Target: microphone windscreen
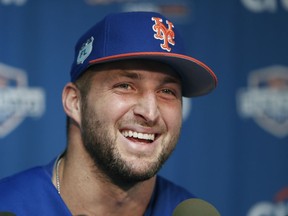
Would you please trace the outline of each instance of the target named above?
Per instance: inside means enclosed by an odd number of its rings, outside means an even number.
[[[211,204],[201,199],[192,198],[183,201],[175,208],[173,212],[173,216],[220,216],[220,214],[216,208]]]
[[[9,212],[0,212],[0,216],[16,216],[16,214]]]

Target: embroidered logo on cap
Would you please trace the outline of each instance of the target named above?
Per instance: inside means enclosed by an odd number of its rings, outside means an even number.
[[[77,64],[81,64],[85,61],[92,51],[93,47],[93,44],[94,38],[92,37],[90,38],[84,43],[79,51],[77,59]]]
[[[154,34],[154,38],[157,39],[163,40],[163,43],[159,46],[164,50],[165,50],[169,52],[171,51],[171,47],[169,47],[169,43],[171,45],[175,45],[175,40],[174,42],[175,34],[173,30],[174,26],[173,23],[167,20],[166,21],[167,26],[168,24],[168,28],[163,24],[163,20],[161,18],[153,17],[152,16],[152,21],[156,22],[155,23],[152,27],[152,28],[156,33]]]

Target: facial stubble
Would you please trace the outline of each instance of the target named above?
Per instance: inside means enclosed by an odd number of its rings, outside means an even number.
[[[144,168],[140,171],[136,168],[122,157],[117,148],[116,136],[109,133],[107,122],[103,121],[103,118],[100,118],[94,110],[88,107],[86,100],[82,103],[81,110],[81,118],[82,120],[81,125],[82,139],[86,150],[94,162],[95,167],[100,170],[102,177],[117,184],[133,184],[152,178],[160,170],[162,166],[172,153],[176,145],[180,133],[180,129],[164,146],[165,146],[155,161],[148,164],[143,164]],[[141,160],[141,155],[138,159]]]

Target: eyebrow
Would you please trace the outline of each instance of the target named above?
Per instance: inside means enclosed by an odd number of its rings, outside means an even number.
[[[163,83],[174,83],[180,85],[181,85],[181,83],[180,79],[170,75],[168,76],[166,76],[163,81]]]
[[[128,78],[135,79],[139,79],[139,80],[143,79],[141,75],[135,72],[125,71],[127,70],[121,70],[121,71],[117,73],[117,77],[122,77],[120,76],[124,77],[123,76]]]
[[[124,70],[122,71],[120,71],[117,75],[117,77],[119,77],[123,76],[128,78],[142,80],[143,78],[140,73],[132,72]],[[181,78],[175,77],[172,75],[166,74],[166,75],[163,80],[162,82],[163,84],[168,83],[173,83],[181,85],[181,83],[180,79]]]

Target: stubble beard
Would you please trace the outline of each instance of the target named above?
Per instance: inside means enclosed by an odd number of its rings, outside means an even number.
[[[173,151],[177,143],[180,131],[174,136],[170,140],[169,142],[159,155],[156,160],[152,163],[147,164],[143,164],[141,171],[133,166],[133,164],[126,161],[122,158],[116,146],[116,135],[114,140],[111,134],[109,134],[108,126],[107,126],[105,121],[100,120],[95,112],[89,108],[85,102],[82,106],[82,139],[86,150],[94,162],[95,167],[100,170],[104,178],[116,184],[121,185],[132,185],[142,181],[144,181],[156,175],[156,173],[160,170],[162,166],[169,157]],[[138,159],[141,160],[141,157]]]

